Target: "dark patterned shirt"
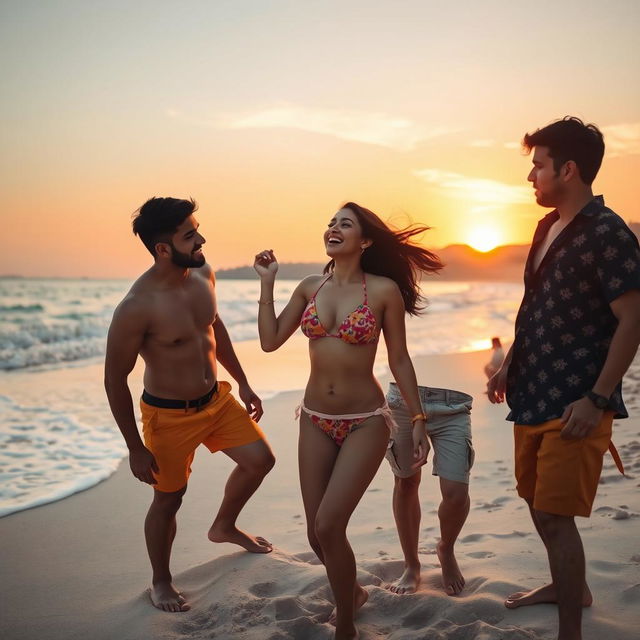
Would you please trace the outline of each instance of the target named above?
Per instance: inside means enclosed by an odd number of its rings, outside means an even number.
[[[640,289],[640,252],[638,240],[620,217],[605,206],[602,196],[595,196],[560,233],[548,249],[537,271],[533,272],[534,257],[552,224],[560,217],[556,210],[550,213],[538,222],[524,272],[525,293],[517,316],[512,359],[508,372],[506,400],[511,410],[507,419],[523,425],[534,425],[561,417],[567,405],[580,398],[593,387],[605,362],[610,342],[618,323],[609,304],[628,290]],[[611,397],[610,404],[617,418],[628,417],[622,398],[620,382]]]

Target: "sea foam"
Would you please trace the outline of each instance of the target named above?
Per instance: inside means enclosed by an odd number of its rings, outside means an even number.
[[[108,477],[117,467],[126,451],[122,438],[111,416],[101,382],[102,373],[99,364],[105,351],[106,336],[114,309],[131,285],[128,281],[82,280],[0,279],[0,422],[0,516],[49,502],[87,488]],[[434,278],[423,282],[428,304],[424,315],[406,318],[408,348],[412,355],[451,353],[489,348],[491,336],[511,337],[516,312],[522,293],[522,285],[511,283],[467,283],[440,281]],[[245,281],[218,279],[217,284],[219,313],[235,343],[257,339],[258,280]],[[263,399],[283,390],[283,380],[291,378],[274,372],[268,379],[254,381],[255,389]],[[275,308],[280,313],[298,282],[276,281]],[[375,375],[388,373],[385,342],[381,340],[375,366]],[[299,339],[299,361],[306,359],[306,343]],[[135,383],[140,376],[137,371],[129,383]],[[296,383],[303,388],[305,381],[301,377]],[[140,391],[132,389],[134,399]]]

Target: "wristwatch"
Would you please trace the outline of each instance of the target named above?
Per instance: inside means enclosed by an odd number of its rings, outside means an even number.
[[[584,392],[583,396],[589,399],[595,406],[597,408],[601,410],[607,409],[609,406],[609,398],[596,393],[591,390]]]

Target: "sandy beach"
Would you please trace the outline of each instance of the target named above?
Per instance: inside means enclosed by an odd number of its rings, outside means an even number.
[[[239,526],[269,539],[276,545],[272,555],[252,555],[227,544],[214,545],[205,538],[232,463],[223,455],[199,451],[178,523],[172,563],[175,580],[193,606],[189,612],[169,615],[153,608],[146,592],[150,574],[141,525],[151,496],[150,488],[134,480],[125,461],[107,481],[63,500],[0,518],[2,584],[0,636],[6,640],[75,640],[219,639],[318,640],[333,637],[327,620],[332,607],[326,574],[307,546],[304,518],[298,485],[296,451],[297,427],[292,414],[302,392],[290,391],[266,400],[263,424],[278,463],[242,514]],[[379,585],[401,574],[402,558],[391,511],[392,474],[385,461],[351,520],[349,535],[357,560],[360,579],[370,592],[370,600],[357,619],[362,639],[555,639],[556,609],[550,604],[507,611],[502,600],[512,592],[548,582],[547,560],[524,503],[514,491],[511,424],[505,422],[506,406],[491,406],[484,395],[483,365],[488,359],[487,351],[463,354],[415,358],[420,384],[463,390],[474,395],[473,424],[476,461],[472,474],[470,515],[457,545],[457,556],[467,584],[460,597],[447,597],[441,589],[439,565],[433,549],[438,538],[438,487],[428,462],[421,490],[423,513],[421,536],[422,585],[415,595],[396,596]],[[624,392],[632,419],[615,422],[614,438],[628,474],[621,477],[608,454],[591,519],[578,519],[587,555],[587,577],[596,602],[583,613],[585,639],[629,640],[636,638],[640,615],[640,397],[640,361],[638,357],[625,379]],[[294,351],[258,356],[252,355],[249,379],[284,371]],[[244,363],[256,344],[241,343],[240,356]],[[291,388],[304,386],[304,378],[292,376]],[[89,375],[99,376],[97,364]],[[295,372],[305,363],[295,362]]]
[[[639,328],[640,248],[623,227],[640,238],[637,177],[640,173],[640,85],[638,81],[640,0],[526,3],[506,0],[347,2],[0,0],[2,249],[0,253],[0,640],[335,640],[333,593],[325,569],[310,547],[299,479],[297,409],[310,373],[309,354],[335,400],[309,409],[344,411],[342,400],[364,398],[367,386],[359,383],[368,352],[377,349],[372,371],[386,393],[390,383],[389,356],[401,381],[406,377],[405,343],[421,385],[471,394],[475,463],[470,473],[470,511],[454,548],[465,587],[456,597],[446,594],[439,557],[441,492],[430,451],[420,486],[420,586],[413,594],[399,595],[388,589],[405,571],[393,513],[394,474],[384,459],[349,521],[347,534],[368,599],[355,618],[360,640],[557,640],[558,614],[555,603],[507,609],[507,597],[550,584],[548,553],[515,486],[513,430],[507,405],[488,402],[485,371],[493,338],[507,348],[519,327],[539,345],[519,361],[533,408],[544,416],[565,388],[583,389],[610,344],[614,371]],[[207,539],[235,462],[199,446],[177,520],[169,569],[190,610],[170,613],[154,607],[149,592],[153,576],[143,529],[154,489],[132,475],[124,439],[109,407],[104,378],[128,444],[136,436],[121,378],[139,354],[127,380],[139,429],[145,357],[150,366],[147,385],[157,396],[196,398],[214,381],[232,381],[222,367],[212,375],[216,354],[245,382],[229,352],[226,332],[264,412],[260,423],[277,461],[239,515],[237,527],[274,545],[267,555]],[[613,441],[627,471],[623,475],[607,452],[592,515],[575,519],[582,538],[593,605],[583,610],[583,640],[640,640],[640,348],[622,384],[630,419],[614,421]],[[162,517],[177,505],[175,496],[157,500],[150,537],[157,583],[165,576]],[[339,509],[323,510],[329,556],[345,558]],[[386,445],[370,428],[343,469],[367,460],[362,448]],[[450,587],[460,585],[444,537],[441,551]],[[548,537],[576,550],[555,518]],[[311,473],[323,462],[314,442],[303,462]],[[334,479],[346,501],[359,479]],[[270,349],[291,329],[291,335],[272,353],[261,352],[260,335]],[[257,447],[235,456],[254,468]],[[135,473],[149,480],[144,453]],[[458,515],[461,490],[448,490]],[[239,501],[250,484],[237,481]],[[616,325],[625,339],[609,342]],[[326,279],[313,282],[333,262]]]

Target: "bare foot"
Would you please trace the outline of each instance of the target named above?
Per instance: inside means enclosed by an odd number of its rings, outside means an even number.
[[[208,537],[210,541],[219,543],[226,542],[237,544],[252,553],[270,553],[273,549],[273,545],[264,538],[259,536],[253,536],[242,531],[235,527],[228,529],[224,529],[214,524],[208,532]]]
[[[529,591],[522,591],[511,594],[504,603],[507,608],[514,609],[519,607],[547,603],[557,604],[557,596],[554,584],[552,583]],[[585,583],[583,594],[583,599],[582,603],[583,607],[591,607],[593,598],[588,586]]]
[[[185,600],[182,594],[175,588],[171,582],[163,582],[153,585],[148,591],[152,602],[154,606],[164,611],[171,612],[182,612],[190,610],[190,605]]]
[[[394,593],[401,595],[415,593],[420,583],[420,567],[412,568],[407,567],[401,577],[397,580],[391,583],[385,584],[384,587]]]
[[[354,594],[354,620],[357,615],[357,613],[362,606],[366,603],[369,597],[369,593],[360,585],[356,582]],[[335,607],[331,613],[329,617],[328,622],[333,625],[336,625],[337,611]],[[352,637],[358,637],[357,635]]]
[[[435,549],[441,565],[442,573],[442,581],[445,592],[451,596],[460,594],[465,584],[465,580],[461,573],[454,554],[453,549],[447,551],[440,541]]]
[[[360,636],[357,627],[353,626],[353,628],[345,631],[346,632],[339,631],[337,628],[334,637],[335,640],[359,640]]]

